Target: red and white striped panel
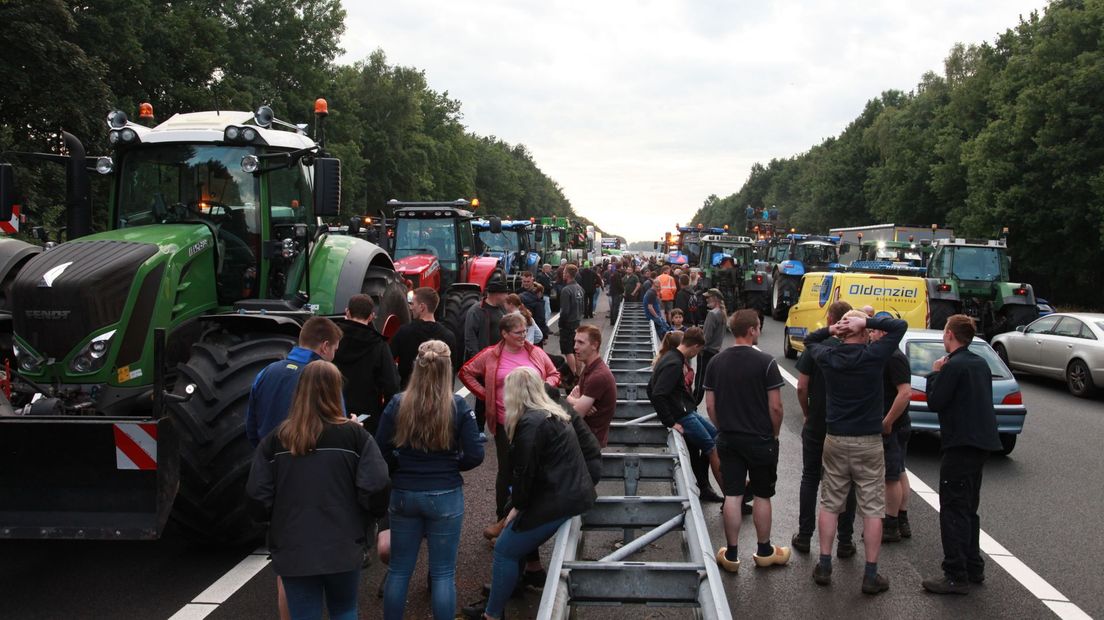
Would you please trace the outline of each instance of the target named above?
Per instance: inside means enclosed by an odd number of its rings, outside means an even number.
[[[12,217],[10,221],[0,221],[0,232],[13,234],[19,231],[19,225],[21,221],[20,213],[21,209],[20,205],[13,205],[12,213],[13,213]]]
[[[140,424],[136,423],[119,423],[113,425],[116,453],[117,470],[157,470],[157,425],[153,423]]]

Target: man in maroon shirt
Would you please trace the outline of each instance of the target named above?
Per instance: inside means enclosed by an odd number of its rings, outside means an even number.
[[[577,385],[566,398],[568,402],[578,414],[582,416],[602,447],[606,447],[609,427],[614,415],[617,397],[617,390],[615,378],[600,354],[601,344],[601,330],[594,325],[586,324],[577,328],[574,338],[574,351],[579,364],[583,366],[581,377]]]

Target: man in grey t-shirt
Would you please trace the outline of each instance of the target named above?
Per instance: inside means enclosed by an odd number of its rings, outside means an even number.
[[[694,396],[695,402],[700,403],[704,395],[703,382],[708,364],[713,357],[719,352],[723,344],[727,314],[722,294],[717,288],[710,288],[704,294],[708,309],[703,328],[706,344],[698,359],[698,365],[695,377]]]

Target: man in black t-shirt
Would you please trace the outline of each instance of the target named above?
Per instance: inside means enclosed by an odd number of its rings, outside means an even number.
[[[911,370],[908,358],[898,348],[886,364],[883,381],[884,408],[887,412],[883,421],[883,445],[885,454],[886,506],[882,538],[883,542],[899,542],[902,537],[911,537],[911,529],[908,523],[905,500],[910,490],[905,469],[905,458],[911,427],[910,419],[907,410],[911,394]],[[872,342],[881,339],[887,332],[872,329],[869,334]]]
[[[759,335],[759,318],[754,310],[745,309],[733,313],[728,323],[736,345],[717,354],[705,370],[706,410],[719,432],[716,449],[720,460],[724,501],[722,510],[727,546],[717,551],[716,558],[719,565],[730,572],[738,572],[739,562],[737,553],[741,516],[740,506],[747,479],[754,497],[753,518],[759,547],[752,560],[760,567],[786,564],[790,556],[790,548],[772,545],[770,541],[771,519],[770,499],[775,493],[778,459],[778,437],[783,415],[781,388],[784,383],[777,364],[773,357],[755,348]]]
[[[799,522],[798,531],[791,540],[792,547],[802,553],[809,553],[811,537],[816,527],[816,508],[817,494],[822,475],[823,446],[826,434],[826,389],[823,375],[814,360],[806,352],[797,361],[796,367],[799,372],[797,390],[799,404],[803,412],[802,447],[803,468],[799,490]],[[857,551],[852,538],[855,507],[854,489],[848,495],[845,512],[838,519],[838,540],[837,555],[841,558],[852,557]],[[826,320],[829,325],[838,322],[846,312],[852,309],[851,305],[843,300],[829,305]],[[830,346],[839,345],[839,339],[831,338],[822,344]]]

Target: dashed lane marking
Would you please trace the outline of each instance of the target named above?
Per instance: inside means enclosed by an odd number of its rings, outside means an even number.
[[[979,543],[981,550],[1033,595],[1047,606],[1051,611],[1064,620],[1085,620],[1091,617],[1003,546],[984,531],[980,531]],[[914,473],[906,469],[909,478],[912,491],[938,512],[940,508],[938,492],[925,483]],[[797,378],[780,366],[778,367],[783,377],[792,387],[797,388]]]
[[[270,561],[267,549],[263,547],[254,551],[173,615],[169,620],[201,620],[213,612],[268,565]],[[456,395],[463,397],[470,395],[470,391],[465,387],[457,391]],[[560,316],[557,312],[548,322],[549,327],[559,321]]]

